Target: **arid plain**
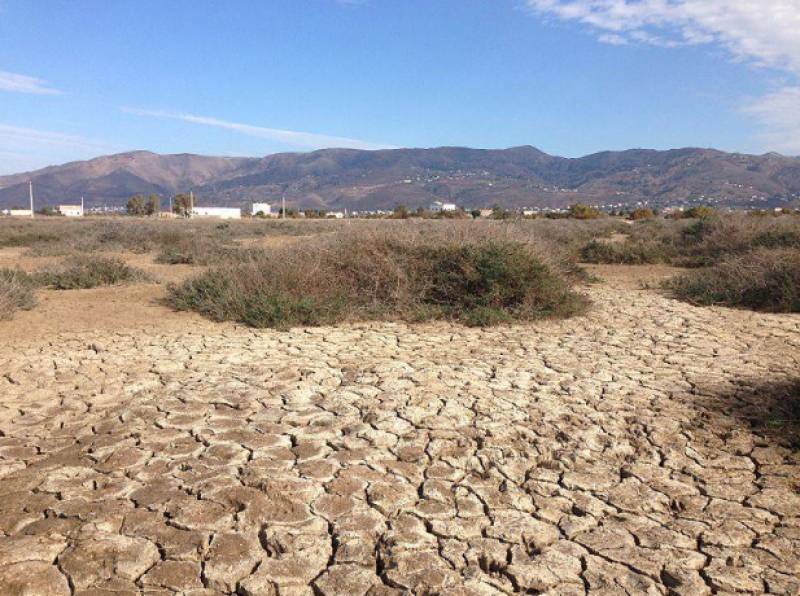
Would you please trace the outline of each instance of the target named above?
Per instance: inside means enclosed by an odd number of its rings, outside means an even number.
[[[800,358],[800,315],[693,305],[676,299],[659,284],[682,270],[668,265],[584,265],[590,275],[576,289],[592,302],[581,316],[473,328],[452,322],[357,321],[275,330],[214,321],[166,305],[167,285],[203,272],[205,265],[156,263],[156,252],[113,249],[112,253],[148,275],[140,282],[78,290],[36,289],[37,306],[0,323],[0,583],[5,593],[32,595],[126,594],[245,595],[292,594],[657,594],[800,593],[800,455],[793,409]],[[8,245],[0,250],[0,266],[36,271],[60,259],[51,252]],[[302,242],[308,230],[235,241],[246,246]]]

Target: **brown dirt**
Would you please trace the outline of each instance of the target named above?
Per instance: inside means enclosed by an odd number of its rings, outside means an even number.
[[[660,283],[671,277],[687,271],[685,269],[664,265],[618,265],[596,264],[583,264],[582,266],[591,274],[606,282],[621,286],[634,287],[640,289],[644,287],[658,287]]]
[[[167,283],[178,283],[203,269],[188,265],[166,265],[153,262],[153,256],[149,254],[115,253],[102,253],[108,256],[116,256],[147,273],[154,283],[141,283],[83,290],[60,290],[41,289],[36,292],[38,304],[32,311],[17,311],[11,320],[0,322],[0,337],[9,344],[27,343],[33,341],[46,341],[62,333],[85,333],[93,331],[110,332],[184,332],[188,326],[205,329],[211,326],[210,322],[193,313],[177,312],[163,303]],[[32,272],[60,261],[64,257],[31,257],[23,255],[24,249],[16,248],[0,249],[0,267],[20,268]]]

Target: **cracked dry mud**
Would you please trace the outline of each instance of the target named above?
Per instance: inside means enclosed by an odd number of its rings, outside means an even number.
[[[772,401],[771,388],[795,377],[800,356],[800,317],[693,307],[614,281],[589,288],[596,305],[586,318],[480,331],[449,325],[376,324],[279,332],[220,326],[216,332],[62,335],[45,344],[0,349],[0,593],[37,595],[100,594],[498,594],[502,593],[609,594],[800,593],[800,457],[790,428],[760,423],[782,411]]]

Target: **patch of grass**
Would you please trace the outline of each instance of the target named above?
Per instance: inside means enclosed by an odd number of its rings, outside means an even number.
[[[57,290],[86,289],[102,286],[108,286],[140,281],[146,278],[145,274],[139,270],[128,265],[120,259],[114,258],[88,256],[90,257],[75,257],[66,260],[59,266],[41,271],[36,276],[40,283]]]
[[[567,317],[582,312],[588,302],[572,290],[567,275],[556,262],[550,261],[532,244],[500,237],[495,233],[468,236],[466,228],[448,227],[398,230],[382,234],[373,232],[341,233],[292,246],[250,253],[246,262],[214,269],[169,290],[169,302],[178,310],[193,310],[215,320],[234,320],[256,327],[288,328],[293,326],[332,324],[346,320],[408,320],[448,319],[471,325],[488,325],[504,322],[552,317]]]
[[[58,240],[58,236],[54,234],[41,229],[33,230],[12,230],[0,236],[0,247],[26,247],[37,244],[41,244],[53,242]]]
[[[678,298],[697,305],[718,305],[740,307],[769,312],[800,312],[800,249],[771,249],[761,248],[743,255],[729,257],[707,268],[681,275],[666,282],[666,286]]]
[[[160,251],[155,258],[156,262],[164,264],[177,264],[206,265],[218,258],[223,250],[223,245],[207,238],[200,236],[196,237],[181,237],[172,242],[164,243]]]
[[[260,249],[229,244],[210,238],[200,237],[182,238],[174,242],[164,244],[155,258],[155,262],[162,264],[182,264],[202,266],[217,265],[223,262],[237,262],[250,258],[251,253],[257,253]]]
[[[2,268],[0,271],[0,320],[10,318],[16,310],[30,310],[35,306],[36,302],[34,292],[36,284],[30,276],[21,270]]]

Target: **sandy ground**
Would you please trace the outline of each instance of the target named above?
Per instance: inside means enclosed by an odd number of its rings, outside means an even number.
[[[45,289],[36,291],[38,305],[30,311],[18,311],[11,320],[0,320],[0,338],[9,345],[48,340],[64,332],[85,333],[94,331],[117,332],[130,332],[134,331],[154,333],[185,330],[189,326],[204,328],[211,326],[203,318],[192,313],[178,313],[164,304],[167,284],[179,282],[199,272],[201,268],[184,265],[166,265],[154,263],[151,254],[103,253],[107,256],[119,257],[148,274],[153,282],[82,290],[56,291]],[[24,257],[23,249],[5,248],[0,251],[0,267],[19,268],[29,272],[58,263],[64,257]]]
[[[594,267],[602,281],[587,288],[595,305],[586,318],[480,330],[444,324],[374,324],[275,332],[208,323],[160,305],[158,284],[44,296],[38,312],[23,313],[0,331],[19,330],[0,349],[0,594],[429,594],[653,594],[800,593],[800,458],[796,428],[786,423],[787,400],[800,363],[800,316],[690,307],[644,287],[674,272],[668,268]],[[48,319],[72,312],[73,322],[60,327]],[[124,310],[131,318],[107,327]]]

